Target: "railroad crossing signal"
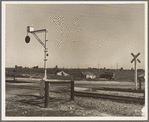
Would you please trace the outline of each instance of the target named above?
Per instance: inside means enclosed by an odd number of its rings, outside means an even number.
[[[136,55],[135,56],[132,52],[131,55],[135,58],[132,59],[131,63],[135,62],[134,68],[135,66],[134,70],[135,68],[135,81],[136,91],[137,89],[137,64],[136,66],[137,60],[140,64],[142,62],[138,59],[136,58],[141,54],[139,53]]]
[[[28,36],[25,37],[25,42],[28,43],[30,42],[30,37]]]
[[[44,80],[47,80],[47,67],[46,69],[47,61],[48,52],[47,54],[48,51],[47,44],[48,39],[47,41],[46,36],[47,30],[45,29],[39,30],[35,30],[34,27],[28,26],[27,27],[27,36],[25,38],[25,42],[28,43],[30,42],[30,36],[29,38],[28,33],[30,33],[34,35],[34,36],[38,41],[44,48],[45,49],[44,52],[45,54],[44,59],[44,63],[45,75]],[[40,38],[35,34],[40,32],[44,32],[45,34],[45,43],[42,42]]]
[[[132,61],[130,62],[133,63],[134,62],[136,58],[141,54],[139,53],[136,55],[135,55],[132,53],[130,54],[134,57]],[[138,59],[137,60],[140,64],[141,61]]]

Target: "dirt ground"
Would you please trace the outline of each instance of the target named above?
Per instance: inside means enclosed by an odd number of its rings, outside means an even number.
[[[44,116],[52,117],[57,116],[61,117],[68,116],[72,117],[79,116],[93,116],[104,117],[113,116],[115,117],[120,116],[124,117],[125,116],[141,116],[141,110],[143,107],[143,105],[139,104],[119,102],[115,101],[105,100],[97,98],[95,98],[79,97],[75,96],[73,101],[70,100],[70,88],[67,86],[59,87],[61,86],[50,86],[49,106],[48,108],[44,108],[44,98],[39,95],[39,90],[40,86],[39,82],[35,82],[31,83],[24,82],[18,83],[6,82],[6,101],[5,105],[6,111],[5,115],[8,117],[11,116],[16,116],[14,117],[21,116],[28,116],[30,117],[39,116],[37,117]]]

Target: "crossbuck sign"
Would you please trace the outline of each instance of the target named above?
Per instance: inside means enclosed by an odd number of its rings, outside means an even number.
[[[138,59],[136,58],[141,54],[139,53],[136,55],[135,56],[132,52],[131,55],[135,58],[132,59],[131,63],[135,62],[134,68],[135,66],[135,76],[134,74],[135,78],[135,83],[136,89],[137,91],[137,64],[136,66],[137,60],[140,64],[142,62]]]

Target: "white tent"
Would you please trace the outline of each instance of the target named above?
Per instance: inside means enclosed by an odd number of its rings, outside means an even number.
[[[82,72],[82,75],[87,79],[95,79],[96,77],[97,76],[90,72],[85,71],[87,72],[83,71],[85,72]]]
[[[61,71],[57,73],[57,75],[62,76],[68,76],[70,75],[64,72],[65,71]]]

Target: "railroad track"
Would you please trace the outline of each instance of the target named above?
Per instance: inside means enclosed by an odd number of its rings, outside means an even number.
[[[76,96],[86,97],[99,98],[104,99],[108,99],[112,101],[127,102],[128,102],[131,103],[129,102],[144,104],[145,102],[145,98],[137,98],[133,97],[119,96],[111,95],[103,94],[93,93],[79,92],[75,91],[74,94]]]

